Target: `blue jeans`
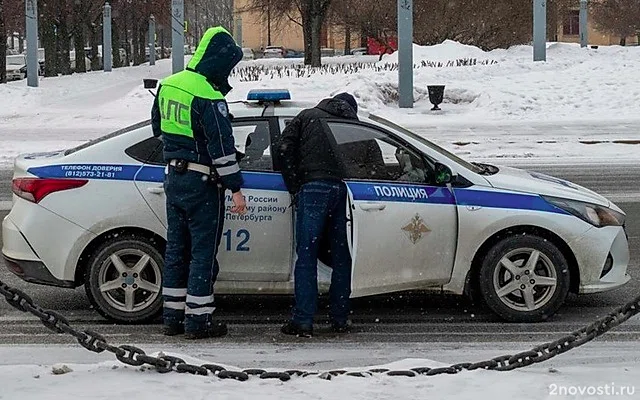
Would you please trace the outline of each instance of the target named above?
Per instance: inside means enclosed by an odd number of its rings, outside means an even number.
[[[176,325],[184,323],[185,332],[202,331],[212,323],[212,314],[215,309],[214,305],[213,286],[219,272],[219,266],[216,258],[224,221],[224,190],[198,172],[188,170],[183,174],[177,173],[174,167],[169,167],[169,171],[165,178],[166,209],[168,226],[163,277],[163,298],[164,302],[163,317],[165,325]]]
[[[317,279],[317,271],[319,247],[324,231],[331,235],[328,239],[331,255],[332,271],[329,297],[330,301],[330,318],[333,323],[346,324],[349,313],[349,299],[351,292],[351,258],[347,241],[347,226],[346,209],[347,191],[344,183],[331,181],[314,181],[303,185],[297,196],[296,244],[297,258],[294,271],[295,287],[295,303],[292,321],[301,325],[312,326],[315,313],[317,309],[318,286]]]

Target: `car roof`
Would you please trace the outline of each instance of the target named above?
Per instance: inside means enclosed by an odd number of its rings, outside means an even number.
[[[297,101],[285,100],[275,104],[271,103],[263,103],[248,101],[229,102],[229,109],[235,118],[242,118],[268,116],[283,117],[293,117],[305,109],[315,107],[319,102],[303,101]]]

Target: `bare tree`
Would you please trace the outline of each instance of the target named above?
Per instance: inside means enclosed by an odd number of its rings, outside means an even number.
[[[321,67],[321,43],[322,27],[329,15],[329,11],[332,0],[250,0],[250,6],[245,10],[257,12],[264,16],[269,12],[270,20],[274,16],[280,16],[286,18],[302,27],[303,32],[305,56],[304,61],[305,65],[310,65],[314,67]]]
[[[626,45],[626,38],[635,35],[640,35],[640,0],[599,0],[591,3],[591,9],[595,25],[599,31],[620,37],[620,46]]]

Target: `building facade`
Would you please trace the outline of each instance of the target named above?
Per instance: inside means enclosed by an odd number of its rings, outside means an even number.
[[[264,13],[253,11],[247,11],[250,0],[234,0],[234,31],[237,41],[242,43],[242,47],[249,48],[258,51],[269,46],[278,46],[297,51],[304,51],[304,45],[302,27],[297,23],[292,21],[287,17],[271,16],[267,9]],[[345,35],[343,27],[328,24],[322,29],[321,42],[321,47],[335,49],[339,54],[345,47]],[[360,47],[360,38],[356,32],[351,39],[351,48]],[[300,22],[299,15],[291,15],[292,19]]]
[[[579,9],[572,9],[566,16],[558,28],[558,42],[580,43],[579,28],[580,24],[579,15]],[[588,44],[605,46],[610,45],[620,45],[620,37],[603,33],[595,29],[591,15],[587,15]],[[638,45],[638,37],[636,36],[626,38],[626,45]]]

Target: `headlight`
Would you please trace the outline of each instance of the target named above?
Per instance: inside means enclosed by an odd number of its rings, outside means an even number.
[[[625,215],[609,208],[589,203],[566,199],[544,196],[542,196],[546,201],[597,227],[614,226],[623,226],[625,219]]]

